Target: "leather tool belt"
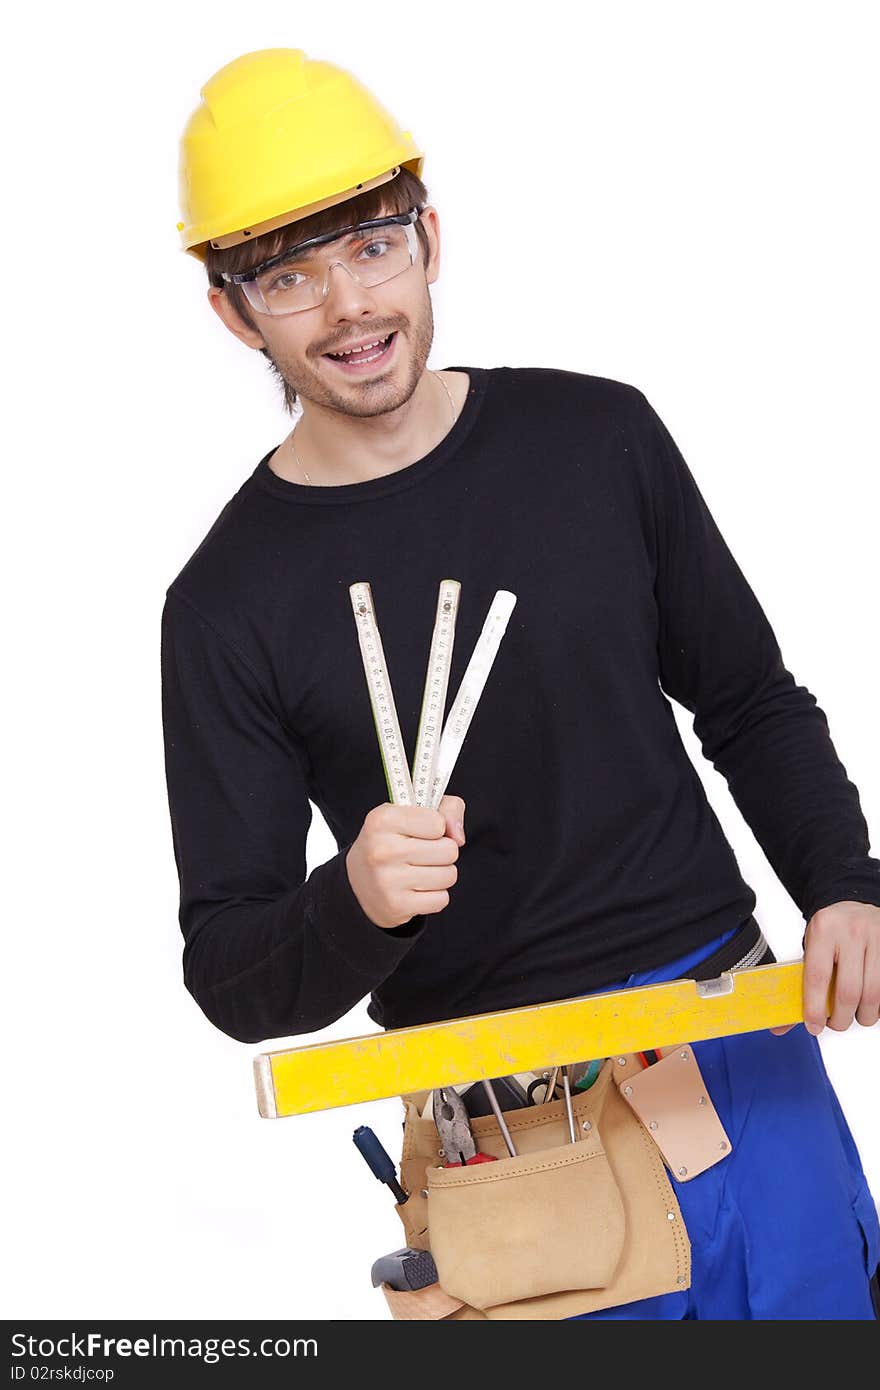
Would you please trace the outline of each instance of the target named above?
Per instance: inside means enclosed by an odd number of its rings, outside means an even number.
[[[444,1167],[434,1120],[420,1113],[429,1091],[403,1095],[405,1116],[400,1172],[409,1200],[396,1206],[409,1246],[432,1251],[439,1283],[411,1293],[382,1287],[394,1319],[561,1319],[690,1287],[690,1241],[653,1123],[648,1120],[654,1096],[627,1083],[667,1066],[686,1065],[699,1091],[702,1081],[690,1046],[664,1049],[661,1063],[645,1071],[638,1054],[607,1058],[591,1088],[571,1095],[576,1138],[572,1143],[564,1099],[502,1112],[517,1152],[511,1157],[494,1115],[473,1117],[470,1123],[476,1147],[498,1161],[461,1167]],[[775,959],[753,917],[738,934],[689,974],[689,978],[710,979],[724,971],[773,963]],[[708,1111],[719,1125],[709,1098],[700,1104],[700,1124]],[[714,1148],[730,1152],[724,1140]]]

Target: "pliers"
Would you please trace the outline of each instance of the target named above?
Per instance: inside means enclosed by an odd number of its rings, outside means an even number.
[[[458,1093],[451,1087],[436,1088],[433,1095],[433,1115],[446,1161],[445,1167],[468,1166],[473,1164],[497,1160],[495,1156],[477,1150],[464,1103]]]

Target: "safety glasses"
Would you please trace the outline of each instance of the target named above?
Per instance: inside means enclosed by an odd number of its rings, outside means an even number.
[[[256,312],[277,315],[300,312],[318,306],[329,292],[329,273],[338,264],[361,286],[372,287],[391,279],[408,269],[415,263],[418,253],[418,236],[414,225],[422,213],[416,207],[406,212],[366,221],[296,244],[248,271],[238,273],[220,272],[226,282],[240,285],[250,305]]]

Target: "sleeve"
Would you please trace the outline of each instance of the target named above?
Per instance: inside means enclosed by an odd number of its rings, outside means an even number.
[[[673,438],[641,392],[640,451],[646,473],[655,566],[655,593],[659,616],[659,677],[662,690],[695,715],[693,726],[705,756],[725,778],[734,799],[772,867],[807,921],[822,907],[846,899],[880,905],[880,860],[870,857],[868,832],[857,790],[835,752],[825,714],[810,691],[797,683],[785,665],[772,628],[725,542]]]
[[[364,912],[348,880],[344,849],[305,878],[305,846],[311,815],[302,751],[280,720],[247,662],[186,600],[170,588],[161,619],[161,688],[166,777],[173,845],[180,886],[179,920],[184,939],[183,982],[211,1022],[230,1036],[244,1043],[314,1031],[341,1017],[392,972],[424,928],[423,915],[390,932],[376,925]]]

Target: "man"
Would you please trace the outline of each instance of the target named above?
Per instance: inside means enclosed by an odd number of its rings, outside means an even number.
[[[695,713],[694,729],[805,919],[805,1025],[711,1041],[693,1047],[734,1152],[676,1191],[693,1245],[692,1287],[587,1317],[871,1318],[880,1229],[855,1146],[825,1073],[816,1033],[876,1024],[880,1005],[880,862],[872,858],[857,791],[835,753],[823,711],[784,666],[776,639],[668,431],[641,391],[622,382],[551,369],[426,368],[433,332],[429,287],[439,276],[440,222],[421,181],[422,154],[353,77],[296,50],[270,50],[237,59],[207,82],[182,144],[183,247],[206,264],[211,306],[241,343],[265,355],[300,423],[258,463],[167,591],[162,627],[163,704],[169,801],[180,882],[185,983],[213,1024],[245,1043],[311,1032],[332,1022],[370,993],[369,1016],[386,1029],[525,1005],[660,979],[703,977],[772,961],[748,888],[679,737],[667,695]],[[495,590],[511,589],[518,601],[440,810],[389,804],[347,591],[355,580],[371,582],[405,745],[413,750],[438,583],[449,576],[463,584],[449,689],[456,689]],[[305,877],[310,801],[323,812],[340,852]],[[491,212],[475,231],[491,237]],[[834,1012],[825,1014],[834,969]]]

